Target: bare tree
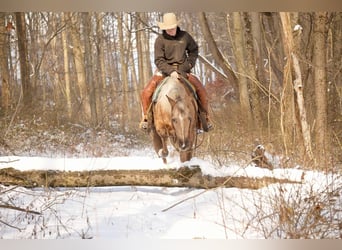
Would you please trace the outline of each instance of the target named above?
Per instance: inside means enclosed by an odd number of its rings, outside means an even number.
[[[311,141],[310,128],[307,122],[306,111],[304,103],[303,88],[304,88],[302,78],[300,66],[297,57],[295,49],[295,42],[293,38],[292,31],[292,27],[291,22],[290,13],[281,12],[280,15],[283,27],[284,37],[284,42],[285,50],[287,53],[287,72],[289,75],[287,79],[292,82],[287,82],[288,86],[292,88],[296,91],[296,97],[297,105],[299,116],[300,129],[297,129],[297,133],[301,134],[300,144],[304,144],[305,148],[305,152],[308,159],[313,160],[313,155],[311,145]],[[292,74],[292,69],[295,74],[295,78],[293,81]],[[290,95],[294,95],[288,91],[288,93]]]
[[[252,124],[252,116],[250,98],[249,93],[249,89],[247,75],[247,67],[245,64],[245,60],[247,52],[246,49],[243,28],[241,13],[239,12],[235,12],[232,15],[233,17],[234,37],[233,35],[234,41],[234,47],[233,45],[234,50],[235,60],[237,68],[237,75],[239,86],[240,99],[241,111],[243,115],[241,118],[245,118],[245,121],[247,126]]]
[[[337,120],[342,121],[342,66],[341,62],[342,58],[342,12],[332,13],[332,24],[330,28],[330,33],[332,37],[331,46],[331,59],[333,66],[333,70],[331,74],[332,88],[331,86],[332,91],[330,92],[332,98],[328,98],[328,103],[330,107],[331,118],[328,120],[332,121],[336,120],[336,117],[340,117]]]
[[[1,107],[7,112],[8,109],[10,105],[10,83],[9,66],[8,62],[9,62],[10,39],[11,33],[14,28],[13,23],[6,19],[6,13],[0,13],[0,61],[1,69],[0,67],[1,81]],[[7,23],[5,23],[5,20],[7,20]]]
[[[69,120],[72,116],[72,111],[71,92],[70,72],[69,67],[69,54],[68,37],[67,30],[64,30],[61,34],[63,53],[63,62],[64,74],[65,88],[65,92],[67,116],[69,117]],[[61,19],[64,24],[66,22],[65,13],[61,13]]]
[[[92,33],[93,29],[92,28],[93,24],[92,19],[92,14],[86,12],[82,14],[82,21],[84,29],[84,53],[85,57],[84,59],[86,79],[86,85],[88,92],[89,103],[91,112],[91,123],[94,128],[98,125],[97,111],[96,104],[96,95],[95,91],[96,87],[96,79],[94,76],[94,70],[96,66],[94,58],[94,52],[92,44]]]
[[[97,58],[96,63],[97,63],[96,78],[98,82],[97,87],[95,92],[97,100],[97,111],[99,120],[108,125],[108,118],[106,114],[108,113],[107,107],[106,84],[106,69],[105,65],[106,63],[105,52],[107,49],[107,44],[105,43],[103,29],[103,23],[104,13],[95,13],[96,23],[96,35],[94,38],[96,49],[97,54]]]
[[[148,13],[137,13],[136,32],[136,42],[137,52],[138,66],[139,80],[138,84],[140,89],[142,89],[152,75],[152,66],[150,54],[151,54],[150,49],[150,31],[151,27],[148,26]]]
[[[78,15],[76,14],[69,13],[69,18],[71,21],[71,27],[70,34],[72,41],[73,47],[72,45],[73,57],[75,66],[77,81],[79,93],[81,112],[82,110],[80,119],[85,121],[83,122],[89,122],[91,119],[91,112],[87,87],[86,81],[86,77],[84,60],[84,54],[82,50],[82,47],[80,38],[80,34],[78,28],[80,27],[79,24]]]
[[[127,21],[127,16],[123,15],[123,13],[119,13],[117,16],[118,26],[119,45],[120,57],[119,59],[120,63],[121,83],[123,87],[123,94],[122,92],[123,98],[122,107],[121,122],[123,127],[125,126],[127,119],[125,115],[129,117],[128,98],[128,67],[127,58],[126,56],[128,53],[126,45],[127,45],[125,41],[129,41],[130,37],[126,38],[124,35],[124,24],[126,19]]]
[[[314,77],[314,81],[316,96],[316,124],[315,128],[316,146],[317,157],[320,164],[324,163],[329,150],[328,140],[327,119],[327,90],[326,67],[325,69],[326,61],[326,34],[327,12],[318,12],[314,14],[314,48],[313,55]]]
[[[30,78],[30,66],[28,56],[28,47],[26,33],[26,28],[25,13],[21,12],[16,12],[15,14],[16,18],[17,30],[18,41],[18,45],[20,61],[20,69],[21,81],[23,96],[24,103],[26,107],[29,107],[32,103],[32,88]]]
[[[266,116],[263,116],[262,107],[261,108],[262,98],[262,93],[265,92],[266,80],[265,73],[263,65],[263,56],[262,52],[264,43],[262,42],[261,35],[260,13],[254,12],[245,13],[246,31],[246,37],[247,59],[248,71],[250,74],[251,83],[250,86],[250,93],[252,112],[253,118],[257,126],[254,127],[259,128],[259,130],[265,127],[264,124],[266,124],[265,120]],[[269,104],[272,103],[271,96],[268,92]],[[270,131],[268,136],[270,137]]]

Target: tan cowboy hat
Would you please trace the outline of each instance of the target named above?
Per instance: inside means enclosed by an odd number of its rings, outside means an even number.
[[[176,15],[173,13],[165,13],[163,16],[163,22],[157,22],[160,29],[164,30],[176,28],[178,26],[179,22],[179,20],[177,20]]]

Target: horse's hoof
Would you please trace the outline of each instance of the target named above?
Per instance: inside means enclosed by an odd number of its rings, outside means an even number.
[[[163,153],[163,149],[160,149],[158,152],[158,156],[164,158],[168,156],[168,151],[164,152]]]

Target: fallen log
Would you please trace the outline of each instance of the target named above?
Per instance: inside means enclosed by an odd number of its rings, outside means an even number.
[[[16,185],[28,188],[39,187],[83,187],[106,186],[152,186],[175,187],[207,188],[225,187],[229,188],[233,187],[238,188],[258,189],[274,183],[299,183],[286,179],[281,179],[270,177],[255,178],[238,176],[215,177],[208,175],[203,175],[199,166],[192,166],[190,167],[182,167],[178,169],[141,170],[107,170],[85,171],[53,171],[49,170],[45,171],[41,170],[22,171],[11,168],[0,169],[0,184],[7,185]]]

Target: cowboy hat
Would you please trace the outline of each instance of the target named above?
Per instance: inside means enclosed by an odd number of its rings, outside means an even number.
[[[173,13],[165,13],[163,16],[163,22],[157,22],[160,29],[164,30],[176,28],[178,26],[179,22],[179,20],[177,20],[176,15]]]

